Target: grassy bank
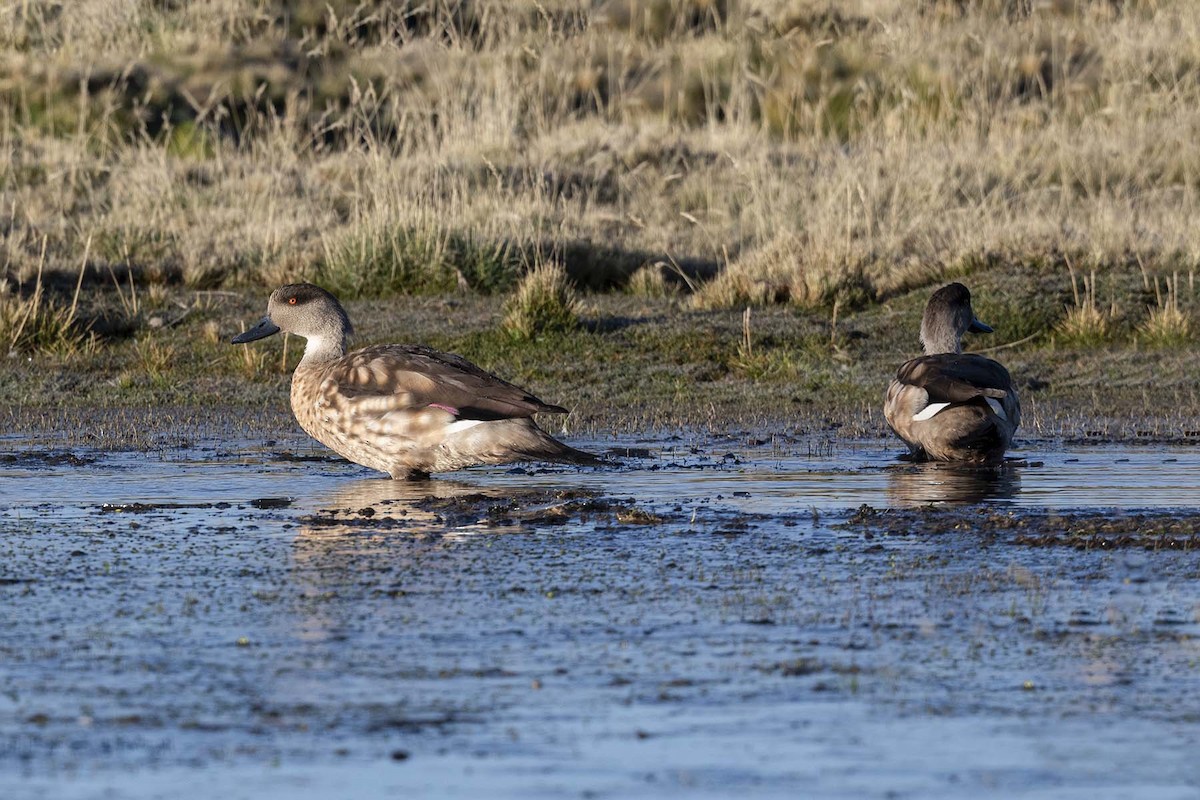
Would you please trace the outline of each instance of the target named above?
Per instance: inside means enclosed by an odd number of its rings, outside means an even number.
[[[750,310],[693,308],[686,297],[649,298],[620,294],[583,295],[575,325],[527,337],[504,326],[511,307],[502,297],[471,294],[348,301],[357,332],[355,345],[394,341],[421,342],[459,353],[552,401],[572,408],[561,429],[574,434],[694,427],[716,430],[768,430],[850,437],[887,435],[880,408],[883,390],[898,364],[918,352],[917,327],[927,292],[922,289],[836,315],[778,306]],[[1,427],[7,431],[118,425],[134,439],[155,428],[222,431],[256,419],[255,432],[294,431],[287,405],[288,375],[300,357],[302,342],[276,337],[247,346],[229,346],[227,338],[262,316],[265,295],[177,291],[141,305],[145,328],[102,346],[83,346],[70,353],[34,352],[7,358],[0,384]],[[1022,439],[1161,440],[1200,441],[1200,353],[1193,347],[1148,340],[1132,322],[1113,317],[1104,343],[1061,334],[1072,295],[1067,275],[994,271],[973,279],[979,315],[998,329],[992,337],[971,337],[973,348],[1000,347],[991,353],[1011,367],[1024,405]],[[106,294],[112,313],[123,313],[116,291]]]
[[[878,430],[877,396],[896,362],[914,352],[916,318],[928,286],[962,276],[1010,347],[1000,352],[1028,386],[1031,432],[1144,431],[1198,428],[1193,346],[1200,192],[1200,9],[1183,0],[1133,2],[664,0],[433,3],[95,0],[25,0],[0,11],[0,298],[0,400],[19,407],[226,403],[245,408],[277,403],[295,348],[230,349],[223,340],[260,314],[266,291],[285,281],[314,279],[349,300],[363,340],[419,340],[458,351],[579,410],[570,424],[630,427],[804,418]],[[553,295],[548,305],[521,280],[532,272]]]

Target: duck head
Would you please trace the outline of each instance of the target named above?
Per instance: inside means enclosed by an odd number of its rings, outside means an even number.
[[[230,340],[232,344],[243,344],[265,338],[279,332],[292,333],[307,340],[304,361],[324,360],[345,355],[347,339],[353,330],[347,314],[335,297],[326,290],[310,283],[298,283],[283,286],[275,290],[269,297],[267,315],[254,326]]]
[[[972,308],[970,291],[963,284],[955,282],[939,289],[931,296],[925,309],[921,327],[920,338],[926,355],[962,352],[961,337],[967,332],[986,333],[994,332],[991,327],[977,319]]]

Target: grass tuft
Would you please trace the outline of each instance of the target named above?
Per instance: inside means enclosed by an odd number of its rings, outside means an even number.
[[[681,287],[667,277],[667,270],[671,267],[661,262],[643,265],[630,275],[626,287],[627,292],[635,296],[647,298],[662,298],[678,295]]]
[[[742,331],[735,354],[729,360],[729,367],[734,373],[751,380],[764,380],[783,374],[788,374],[794,371],[794,365],[788,353],[780,349],[765,347],[760,341],[756,347],[756,338],[753,332],[752,317],[752,308],[746,307],[742,314]]]
[[[70,305],[48,298],[43,280],[43,270],[47,243],[44,237],[33,290],[23,296],[20,285],[12,288],[7,280],[0,279],[0,344],[7,353],[34,352],[65,356],[94,349],[97,339],[83,330],[78,319],[78,301],[88,254],[86,249]]]
[[[95,340],[78,326],[74,307],[47,298],[39,282],[32,293],[24,298],[5,283],[0,284],[0,345],[9,353],[34,352],[65,356],[89,349]]]
[[[1079,291],[1077,279],[1073,269],[1070,270],[1073,296],[1073,305],[1067,307],[1062,319],[1055,327],[1056,336],[1069,345],[1092,347],[1104,344],[1111,340],[1116,309],[1112,306],[1106,311],[1100,309],[1096,298],[1097,278],[1094,270],[1087,276],[1082,277],[1083,291]]]
[[[860,268],[849,264],[834,253],[822,253],[794,234],[779,234],[764,246],[750,251],[732,262],[716,278],[702,286],[695,297],[695,304],[701,308],[728,308],[748,305],[755,306],[790,304],[805,308],[828,306],[841,301],[857,304],[875,293]]]
[[[1191,340],[1190,314],[1180,308],[1178,277],[1177,273],[1169,280],[1163,280],[1161,290],[1158,278],[1154,277],[1154,287],[1156,295],[1156,305],[1149,308],[1148,318],[1138,330],[1142,340],[1151,346],[1167,348],[1185,344]]]
[[[173,345],[163,341],[152,333],[134,341],[134,353],[136,360],[136,371],[144,379],[148,379],[154,386],[163,387],[170,385],[177,359],[177,352]]]
[[[515,339],[532,340],[544,334],[573,330],[579,326],[579,301],[564,269],[559,263],[549,262],[537,267],[523,278],[513,296],[506,304],[502,327]]]
[[[468,290],[490,293],[502,290],[514,284],[522,262],[507,243],[481,241],[469,235],[445,231],[433,227],[419,228],[363,223],[342,236],[326,241],[324,257],[317,270],[319,282],[341,298],[384,297],[396,294],[431,294]]]

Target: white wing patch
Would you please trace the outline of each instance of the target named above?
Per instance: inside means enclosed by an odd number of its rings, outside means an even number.
[[[924,421],[930,419],[938,413],[952,404],[944,401],[943,403],[932,403],[928,405],[920,412],[912,417],[914,421]]]
[[[477,420],[461,419],[449,424],[443,431],[448,435],[462,431],[483,423],[485,420]]]
[[[928,405],[921,411],[912,417],[914,421],[925,421],[930,419],[951,405],[948,401],[941,403],[932,403]],[[1007,420],[1007,416],[1001,403],[997,399],[988,397],[984,399],[997,417]]]

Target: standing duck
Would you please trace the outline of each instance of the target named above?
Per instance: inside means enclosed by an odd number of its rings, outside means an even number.
[[[970,291],[957,281],[934,292],[925,308],[920,335],[925,355],[904,363],[888,386],[883,414],[892,430],[905,441],[915,459],[995,465],[1001,462],[1020,421],[1019,399],[1008,370],[998,362],[978,354],[962,354],[962,336],[968,332],[990,333],[993,329],[976,318],[972,308]]]
[[[267,314],[256,326],[232,339],[233,345],[250,342],[284,331],[307,339],[304,355],[292,376],[291,406],[298,423],[310,435],[348,460],[389,474],[394,479],[425,479],[433,472],[450,471],[474,465],[530,461],[551,461],[584,464],[603,464],[598,458],[558,441],[538,427],[532,418],[535,413],[568,413],[565,408],[549,404],[458,356],[415,345],[377,345],[347,353],[347,340],[353,329],[345,310],[331,293],[313,284],[301,283],[280,286],[269,298]]]

